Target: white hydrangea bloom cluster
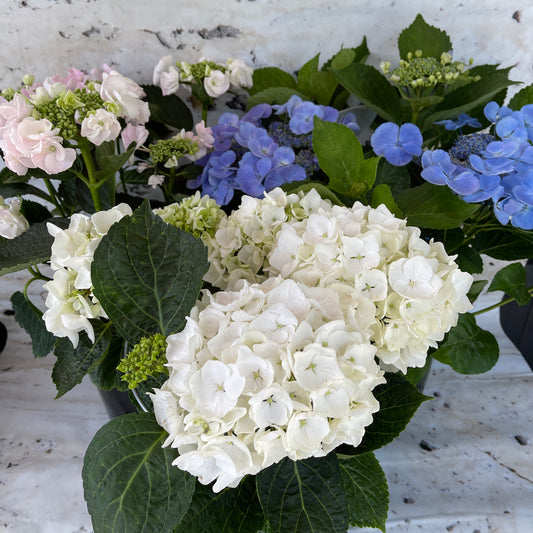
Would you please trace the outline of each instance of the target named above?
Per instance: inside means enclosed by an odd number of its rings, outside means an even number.
[[[125,216],[133,214],[131,208],[126,204],[120,204],[106,211],[101,211],[89,216],[79,213],[72,215],[69,227],[64,230],[50,223],[47,224],[48,231],[54,238],[51,253],[51,268],[55,271],[53,279],[43,286],[48,292],[46,303],[47,310],[43,315],[46,328],[57,337],[69,337],[75,349],[79,343],[79,331],[85,331],[91,340],[95,341],[94,331],[89,319],[106,317],[104,310],[92,292],[91,265],[94,253],[101,239],[113,224]]]
[[[213,489],[216,493],[226,487],[235,487],[246,474],[254,474],[285,457],[296,460],[314,456],[324,456],[342,443],[358,446],[379,405],[372,392],[375,386],[385,382],[383,372],[375,361],[376,348],[370,343],[371,329],[360,327],[354,308],[344,306],[337,290],[329,288],[312,287],[279,277],[273,277],[261,284],[242,282],[232,291],[223,291],[213,294],[205,291],[202,299],[192,311],[184,330],[167,338],[168,380],[152,394],[157,421],[170,434],[164,445],[177,448],[180,454],[173,464],[197,477],[204,485],[216,480]]]
[[[279,187],[265,194],[264,200],[243,195],[240,207],[229,216],[221,220],[213,241],[208,243],[210,268],[204,279],[216,287],[223,289],[231,287],[240,280],[244,279],[252,283],[260,283],[270,276],[264,269],[269,265],[267,258],[273,247],[277,234],[282,226],[291,221],[304,220],[321,208],[329,208],[332,204],[322,199],[315,190],[306,195],[287,194]]]
[[[313,191],[303,195],[287,195],[277,188],[261,200],[244,197],[241,207],[231,214],[216,233],[215,248],[210,251],[211,268],[208,281],[221,288],[230,288],[241,278],[257,283],[271,276],[281,275],[285,279],[293,279],[310,287],[326,287],[335,289],[348,306],[355,308],[361,327],[371,326],[373,332],[372,339],[378,349],[377,354],[386,369],[406,372],[409,367],[421,367],[425,363],[428,349],[435,346],[457,322],[458,314],[470,309],[471,305],[466,295],[472,282],[472,275],[461,271],[440,242],[427,242],[420,238],[420,230],[394,217],[384,205],[375,209],[357,202],[350,208],[333,205]]]

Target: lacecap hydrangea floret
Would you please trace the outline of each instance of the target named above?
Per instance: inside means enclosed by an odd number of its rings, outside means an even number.
[[[332,288],[312,287],[276,276],[260,284],[241,283],[233,290],[214,293],[205,290],[202,298],[191,312],[184,330],[167,338],[168,380],[151,395],[157,421],[170,434],[163,445],[177,448],[179,455],[173,464],[197,477],[202,484],[214,482],[213,491],[218,492],[227,487],[234,487],[248,474],[254,474],[285,457],[295,460],[325,455],[343,443],[358,446],[379,405],[372,393],[374,387],[385,381],[383,372],[375,361],[376,347],[370,343],[370,328],[361,328],[351,308],[344,306],[338,292]]]

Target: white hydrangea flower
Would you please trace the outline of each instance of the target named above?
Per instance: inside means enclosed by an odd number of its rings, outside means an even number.
[[[98,146],[105,142],[113,140],[117,138],[121,131],[121,126],[114,114],[104,109],[100,108],[95,112],[86,116],[81,123],[81,135],[86,138],[94,144]]]
[[[344,426],[342,438],[330,434],[337,417],[349,416],[359,397],[384,381],[383,372],[373,358],[375,350],[370,343],[370,330],[351,329],[345,320],[334,289],[314,289],[277,276],[259,284],[240,283],[236,290],[211,293],[206,291],[192,312],[183,331],[170,337],[167,352],[169,379],[152,394],[156,404],[156,419],[170,433],[165,445],[177,448],[181,456],[174,464],[196,476],[204,484],[214,482],[214,492],[236,485],[244,475],[256,473],[284,457],[299,458],[324,455],[331,444],[360,438],[365,428],[357,429],[355,437],[346,436]],[[379,406],[376,402],[368,405],[368,416],[359,418],[368,425]],[[328,336],[332,346],[326,347]],[[331,326],[331,316],[336,318]]]
[[[79,332],[84,331],[94,343],[94,331],[89,319],[106,317],[105,312],[92,292],[91,267],[94,253],[100,241],[112,225],[125,216],[133,214],[131,208],[126,204],[120,204],[108,210],[97,212],[90,217],[81,213],[73,214],[68,228],[64,230],[50,223],[47,224],[48,231],[54,238],[51,251],[50,265],[54,271],[54,279],[43,286],[48,292],[46,301],[47,311],[42,315],[48,330],[58,337],[68,337],[76,348],[79,341]]]
[[[13,239],[28,229],[29,225],[25,217],[20,213],[21,201],[17,199],[12,199],[8,202],[5,202],[1,195],[0,197],[0,236],[9,239]]]
[[[226,66],[227,71],[229,75],[230,84],[236,87],[251,87],[253,83],[253,69],[247,66],[242,59],[228,59]]]
[[[212,69],[204,79],[204,88],[207,94],[212,98],[216,98],[227,92],[230,86],[230,78],[225,73],[220,70]]]

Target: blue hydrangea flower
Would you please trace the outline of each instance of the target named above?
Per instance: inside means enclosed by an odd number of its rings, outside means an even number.
[[[455,119],[450,119],[433,122],[437,125],[444,125],[445,129],[451,131],[459,129],[465,126],[476,128],[480,128],[481,124],[476,118],[471,117],[464,113],[462,113]]]
[[[388,122],[381,125],[376,129],[371,138],[371,144],[376,154],[384,157],[390,163],[396,166],[403,166],[407,164],[412,160],[414,156],[420,156],[422,152],[423,137],[419,129],[416,125],[409,123],[404,124],[400,126],[392,122]]]
[[[423,167],[421,174],[425,180],[436,185],[446,185],[452,190],[460,195],[467,195],[472,194],[478,191],[480,187],[479,183],[480,179],[477,173],[464,167],[455,164],[451,162],[449,154],[441,149],[431,151],[425,151],[422,156],[421,162]]]

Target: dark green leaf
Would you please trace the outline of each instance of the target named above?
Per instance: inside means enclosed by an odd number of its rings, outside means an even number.
[[[77,194],[77,200],[83,211],[92,214],[96,211],[90,191],[88,187],[80,180],[76,180]],[[112,205],[110,198],[109,189],[107,186],[103,186],[98,189],[102,209],[110,209]]]
[[[162,447],[166,434],[156,422],[152,414],[141,414],[133,413],[111,420],[97,432],[86,451],[82,474],[85,497],[95,533],[171,533],[187,511],[195,488],[195,478],[171,464],[176,455],[174,450]]]
[[[384,158],[380,158],[377,169],[376,174],[375,186],[382,184],[388,185],[394,197],[395,198],[410,186],[410,178],[408,169],[404,166],[400,167],[393,165],[385,160]]]
[[[148,200],[129,217],[125,217],[111,227],[107,235],[101,241],[94,255],[91,271],[94,293],[116,328],[127,341],[135,344],[142,336],[150,336],[158,332],[165,336],[180,331],[185,322],[185,318],[195,303],[202,285],[202,278],[208,268],[206,248],[199,239],[164,222],[151,211]]]
[[[276,67],[267,67],[254,70],[253,77],[253,85],[249,91],[249,95],[253,95],[264,90],[274,87],[285,87],[293,89],[296,89],[296,82],[292,75]]]
[[[459,198],[447,187],[426,183],[420,186],[406,190],[397,197],[397,204],[407,218],[409,224],[423,228],[440,229],[448,229],[457,227],[479,209],[478,205],[468,204]]]
[[[305,194],[312,190],[316,190],[323,199],[327,199],[331,201],[333,205],[344,205],[331,189],[330,189],[322,183],[311,181],[306,181],[304,182],[294,182],[283,184],[281,188],[288,193],[296,193],[302,192]]]
[[[150,120],[168,125],[178,129],[184,129],[188,131],[192,130],[194,124],[192,114],[187,105],[177,96],[173,94],[171,95],[163,96],[161,89],[153,85],[142,85],[146,95],[146,99],[149,103],[150,113]]]
[[[522,231],[510,226],[502,226],[502,228],[494,230],[484,231],[477,235],[473,243],[474,248],[480,252],[497,259],[514,261],[513,260],[527,259],[533,257],[533,231]]]
[[[407,54],[419,50],[423,51],[423,57],[433,57],[440,59],[442,53],[452,51],[452,45],[451,40],[445,32],[426,23],[421,14],[418,14],[412,24],[407,28],[402,31],[398,39],[398,47],[401,59],[407,59]]]
[[[471,303],[475,302],[485,286],[488,282],[487,280],[477,280],[473,282],[471,287],[467,295],[468,298]]]
[[[306,95],[294,89],[285,87],[271,87],[273,88],[266,89],[255,94],[248,99],[247,105],[248,109],[262,103],[266,103],[272,105],[279,104],[283,104],[287,102],[291,96],[296,95],[306,101]]]
[[[407,424],[423,401],[430,399],[422,394],[404,377],[400,374],[386,373],[387,383],[380,385],[374,389],[373,393],[380,405],[380,410],[373,415],[373,423],[367,427],[361,444],[355,448],[342,444],[336,451],[343,454],[358,455],[373,451],[389,443],[404,430]]]
[[[54,354],[57,358],[52,373],[52,379],[56,386],[57,392],[56,399],[62,396],[82,381],[83,377],[89,372],[95,363],[101,359],[109,348],[110,342],[110,323],[105,324],[94,320],[93,325],[95,336],[94,344],[85,332],[80,332],[78,345],[75,349],[70,340],[65,337],[56,339]]]
[[[249,476],[234,489],[225,489],[219,493],[214,493],[210,486],[205,486],[198,483],[188,511],[173,533],[250,533],[259,531],[264,525],[265,521],[258,498],[254,478]]]
[[[366,453],[355,456],[342,456],[338,458],[341,471],[341,478],[346,494],[346,500],[349,512],[349,522],[352,526],[377,528],[385,533],[385,523],[387,518],[389,495],[386,477],[373,453]]]
[[[89,372],[91,380],[99,389],[107,391],[112,390],[119,390],[124,391],[128,390],[127,383],[121,379],[123,374],[117,370],[117,366],[124,355],[124,343],[123,339],[116,335],[111,335],[108,346],[101,358],[93,364]]]
[[[125,152],[119,153],[115,153],[115,145],[114,141],[109,141],[95,147],[95,156],[99,169],[95,174],[95,177],[100,180],[109,177],[114,177],[115,175],[123,166],[128,160],[135,150],[135,145],[130,146]]]
[[[358,98],[361,102],[374,111],[385,120],[394,122],[399,124],[401,121],[401,115],[400,98],[396,90],[389,82],[378,70],[371,66],[359,63],[353,63],[347,68],[340,70],[335,70],[334,73],[339,83]]]
[[[312,532],[345,533],[348,527],[348,511],[341,479],[341,473],[335,452],[324,457],[293,461],[287,458],[262,471],[256,476],[257,490],[263,511],[273,533],[305,533]]]
[[[504,292],[509,296],[515,299],[519,306],[526,305],[531,298],[526,286],[526,271],[524,267],[521,263],[513,263],[503,268],[496,273],[487,291],[491,292],[500,290]]]
[[[18,174],[6,167],[5,167],[0,170],[0,184],[6,184],[25,183],[31,178],[31,173],[27,173],[26,175],[20,176]]]
[[[46,226],[47,222],[42,222],[33,225],[27,230],[16,238],[6,241],[0,248],[0,276],[8,273],[22,270],[34,265],[48,261],[51,254],[51,247],[54,239],[48,232]],[[69,223],[69,219],[51,218],[48,222],[65,229]]]
[[[390,189],[388,185],[384,184],[381,184],[374,187],[372,191],[372,198],[371,205],[374,209],[383,203],[396,217],[400,218],[404,218],[403,214],[397,205],[394,199]]]
[[[483,263],[482,259],[480,255],[475,249],[470,246],[465,244],[456,249],[455,253],[458,255],[456,261],[460,269],[467,272],[472,273],[470,274],[481,273],[483,270]]]
[[[433,112],[425,121],[424,126],[424,131],[433,125],[435,121],[456,117],[462,113],[469,113],[472,109],[485,104],[492,100],[494,96],[507,87],[515,83],[507,78],[510,68],[504,69],[497,69],[497,65],[481,65],[470,69],[467,71],[470,76],[480,76],[480,81],[472,81],[468,84],[447,92],[442,102],[436,106]]]
[[[367,190],[371,188],[374,182],[378,158],[364,160],[362,147],[354,133],[346,126],[339,124],[323,121],[315,117],[313,135],[313,148],[319,162],[320,167],[329,178],[329,186],[332,190],[355,198],[363,196]]]
[[[525,87],[515,94],[510,101],[508,105],[511,109],[516,110],[520,110],[524,105],[533,104],[533,84],[532,84]]]
[[[45,221],[51,218],[52,216],[48,209],[41,204],[27,199],[23,199],[21,203],[21,207],[20,211],[22,215],[26,218],[30,225],[41,222]]]
[[[445,364],[449,365],[457,372],[463,374],[478,374],[490,370],[498,360],[499,352],[499,346],[494,336],[489,332],[480,328],[476,323],[475,317],[469,313],[459,315],[457,325],[448,332],[436,351],[432,354],[434,358]]]
[[[22,292],[16,291],[10,298],[15,314],[15,319],[24,330],[30,335],[32,342],[32,349],[35,357],[45,357],[51,352],[54,346],[54,336],[46,329],[45,324],[42,318],[42,312],[27,300]]]
[[[329,60],[324,65],[322,69],[341,70],[347,67],[354,62],[364,63],[370,52],[367,45],[366,38],[365,36],[360,46],[353,48],[343,48]]]
[[[32,185],[25,183],[8,183],[4,184],[0,182],[0,196],[7,198],[16,196],[20,196],[28,194],[34,195],[40,197],[44,199],[48,199],[48,195],[43,191]]]
[[[413,367],[409,368],[405,376],[408,381],[413,385],[417,386],[428,373],[430,370],[432,359],[433,358],[428,354],[425,365],[422,367]]]

